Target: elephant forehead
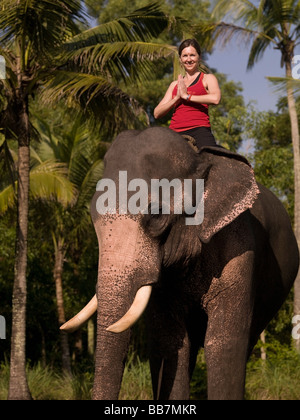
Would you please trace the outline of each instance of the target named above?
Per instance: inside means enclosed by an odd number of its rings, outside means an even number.
[[[182,179],[185,178],[189,178],[194,172],[196,168],[197,164],[196,158],[182,150],[173,150],[169,149],[163,154],[157,154],[154,152],[149,153],[144,155],[142,162],[142,166],[149,176],[149,178],[157,178],[161,179],[164,178],[171,179],[178,178]]]
[[[195,158],[181,151],[177,151],[167,150],[164,154],[154,150],[138,155],[134,154],[129,158],[123,156],[118,159],[114,158],[107,161],[105,169],[103,173],[103,178],[112,179],[115,183],[119,187],[120,173],[125,171],[128,182],[133,179],[142,179],[149,183],[150,183],[151,179],[161,179],[165,178],[171,180],[177,178],[183,179],[188,178],[193,174],[197,166],[197,162]]]
[[[148,237],[145,233],[140,224],[140,217],[131,217],[127,215],[117,215],[105,215],[100,217],[95,223],[95,229],[99,240],[100,256],[101,262],[105,270],[109,267],[114,267],[114,269],[130,271],[142,265],[146,268],[150,264],[153,268],[154,256],[157,246],[156,242]]]
[[[105,244],[105,249],[107,252],[110,248],[111,251],[118,252],[125,249],[129,253],[132,251],[136,251],[136,248],[140,246],[141,235],[139,225],[136,220],[125,215],[112,215],[115,217],[102,217],[96,222],[95,227],[97,231],[99,228],[100,238],[100,246]]]
[[[148,180],[154,176],[156,178],[171,178],[188,176],[196,168],[197,162],[197,155],[191,148],[183,137],[176,133],[168,129],[158,128],[151,128],[138,133],[122,133],[118,136],[105,156],[105,168],[103,176],[113,179],[117,179],[119,171],[127,171],[128,175],[128,179],[137,178]]]

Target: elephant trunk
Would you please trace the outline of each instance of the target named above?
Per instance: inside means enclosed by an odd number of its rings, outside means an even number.
[[[99,255],[99,267],[97,289],[98,312],[97,319],[97,342],[95,366],[95,377],[93,393],[93,399],[117,399],[120,388],[124,366],[129,344],[130,334],[128,329],[145,308],[150,297],[151,289],[150,284],[157,282],[161,263],[157,245],[146,237],[137,219],[123,216],[111,217],[109,221],[103,217],[95,222],[95,227],[98,237],[100,250]]]
[[[105,327],[100,325],[101,319],[98,321],[97,334],[96,354],[95,363],[95,377],[93,389],[93,400],[117,400],[119,396],[124,368],[125,363],[130,339],[130,331],[128,330],[119,334],[115,334],[107,331]]]

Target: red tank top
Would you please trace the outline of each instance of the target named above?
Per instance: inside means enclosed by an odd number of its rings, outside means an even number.
[[[171,121],[170,125],[170,129],[174,130],[179,132],[198,127],[210,127],[208,108],[208,104],[201,104],[195,103],[190,101],[182,100],[175,108]],[[188,87],[187,90],[188,94],[195,95],[206,95],[207,92],[203,84],[203,79],[204,73],[201,73],[199,80],[195,84]],[[177,85],[173,88],[172,97],[175,97],[177,93]]]

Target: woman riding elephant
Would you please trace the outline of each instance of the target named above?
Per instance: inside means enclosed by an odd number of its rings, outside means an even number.
[[[216,77],[212,74],[205,74],[199,71],[199,67],[201,55],[201,50],[197,41],[193,39],[187,39],[181,43],[178,50],[181,64],[184,68],[185,72],[185,76],[179,75],[178,80],[171,83],[164,97],[154,111],[154,117],[158,119],[164,116],[174,107],[174,112],[171,121],[170,128],[182,135],[187,135],[193,137],[196,141],[196,145],[199,149],[203,146],[216,146],[216,142],[211,130],[208,109],[211,104],[218,105],[221,99],[221,92]]]

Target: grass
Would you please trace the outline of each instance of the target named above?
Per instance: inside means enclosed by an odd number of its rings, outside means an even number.
[[[89,372],[75,372],[72,377],[59,373],[48,367],[44,368],[39,364],[27,369],[27,377],[30,390],[34,400],[91,400],[93,381],[93,373]],[[120,395],[120,399],[127,400],[152,400],[152,395],[151,378],[149,364],[148,362],[143,362],[137,357],[134,361],[132,355],[128,361],[125,368]],[[0,400],[6,400],[8,395],[9,375],[9,365],[7,361],[0,364]]]
[[[73,380],[66,376],[58,373],[48,367],[44,368],[39,363],[31,368],[27,368],[27,376],[28,384],[34,400],[64,400],[73,399],[72,396],[76,395],[73,389]],[[7,400],[9,378],[9,365],[7,362],[0,365],[0,400]]]
[[[246,386],[246,400],[300,400],[300,357],[295,355],[282,359],[275,359],[264,361],[258,360],[252,361],[248,364]],[[63,375],[48,367],[45,368],[38,364],[28,370],[28,382],[34,400],[86,400],[91,399],[93,376],[92,372],[74,373],[73,377]],[[126,400],[152,400],[150,367],[148,362],[141,361],[138,357],[131,356],[126,365],[119,399]],[[206,399],[206,369],[203,355],[199,355],[191,386],[191,399],[198,400]],[[6,400],[9,380],[9,366],[7,362],[3,362],[0,366],[0,400]]]
[[[298,363],[293,363],[290,359],[289,361],[285,360],[278,363],[270,362],[264,362],[262,361],[248,370],[246,385],[246,398],[249,400],[300,400],[300,362],[298,359]]]
[[[129,358],[126,364],[123,377],[119,398],[122,400],[153,400],[152,391],[150,368],[149,363],[141,361],[138,356],[134,361],[134,355],[132,354]]]

